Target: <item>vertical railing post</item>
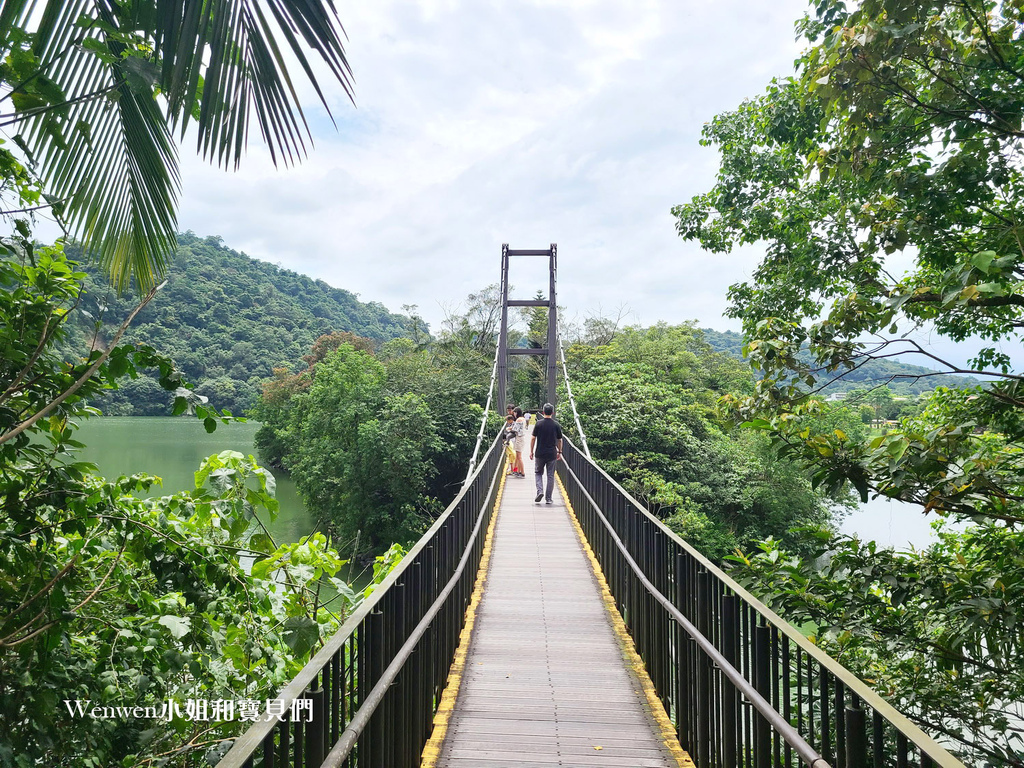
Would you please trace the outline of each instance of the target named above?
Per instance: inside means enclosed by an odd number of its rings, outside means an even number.
[[[711,768],[711,717],[713,708],[711,698],[711,660],[703,653],[698,651],[697,664],[697,761],[698,768]],[[697,630],[707,637],[710,625],[710,576],[703,568],[697,575]]]
[[[737,689],[727,681],[723,680],[723,762],[726,767],[737,766],[737,748],[740,737],[738,723],[738,711],[739,701]],[[734,667],[739,667],[739,598],[734,595],[724,595],[722,602],[722,652],[728,662]]]
[[[350,714],[355,713],[365,699],[372,686],[370,682],[370,617],[366,616],[358,627],[357,650],[357,672],[356,685],[354,686]],[[357,762],[358,768],[366,768],[369,764],[369,737],[365,730],[360,736],[356,744]]]
[[[767,700],[771,701],[770,660],[770,632],[767,626],[758,625],[754,629],[754,686],[758,693]],[[755,768],[768,768],[771,764],[771,729],[764,717],[759,714],[754,718],[755,750]]]
[[[318,768],[323,762],[325,756],[324,745],[325,747],[326,715],[325,693],[322,687],[315,690],[307,691],[304,698],[310,699],[312,703],[312,718],[305,728],[305,765],[311,768]]]
[[[675,639],[675,652],[676,702],[675,721],[677,737],[685,750],[691,739],[690,723],[690,689],[691,671],[689,662],[690,650],[689,640],[681,625],[676,624]],[[675,598],[674,603],[677,608],[681,608],[685,601],[686,578],[685,567],[685,555],[681,552],[676,552],[674,560]]]
[[[882,768],[885,764],[886,751],[884,745],[884,725],[882,715],[875,709],[872,716],[872,758],[873,768]]]
[[[866,712],[861,708],[859,699],[855,699],[853,705],[845,709],[846,743],[846,768],[866,768],[868,763],[867,750],[867,737]]]
[[[830,714],[829,687],[829,678],[827,670],[822,664],[819,668],[819,691],[820,713],[821,741],[820,753],[831,765],[833,761],[832,746],[832,731],[833,719]]]
[[[369,614],[367,623],[372,629],[368,638],[370,642],[370,677],[367,690],[371,690],[380,679],[385,668],[384,652],[385,648],[384,635],[384,614],[380,611]],[[384,764],[384,723],[380,706],[371,717],[367,731],[369,743],[367,765],[373,768],[382,768]]]
[[[275,731],[271,731],[264,739],[263,744],[263,759],[262,768],[275,768]]]

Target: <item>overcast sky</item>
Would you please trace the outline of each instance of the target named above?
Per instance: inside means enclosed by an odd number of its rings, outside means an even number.
[[[698,320],[703,326],[738,329],[738,324],[723,317],[726,287],[749,274],[758,251],[715,257],[676,237],[670,208],[710,188],[717,165],[717,151],[698,145],[702,124],[763,90],[773,76],[789,75],[800,49],[792,27],[807,5],[803,0],[633,0],[553,0],[546,2],[467,0],[339,0],[339,10],[350,40],[348,51],[356,80],[355,108],[337,87],[329,99],[339,130],[307,99],[316,147],[299,168],[275,170],[254,141],[239,173],[225,173],[205,166],[185,147],[180,229],[223,237],[226,246],[323,280],[396,310],[414,303],[433,328],[470,293],[499,280],[501,243],[518,249],[559,245],[559,301],[570,318],[629,307],[633,322]],[[513,261],[511,281],[520,297],[546,287],[546,276],[521,259]]]

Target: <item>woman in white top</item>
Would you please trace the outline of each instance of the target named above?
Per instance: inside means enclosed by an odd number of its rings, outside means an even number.
[[[515,441],[516,464],[515,469],[519,477],[525,477],[525,473],[522,455],[525,450],[528,430],[527,424],[522,409],[517,407],[515,410],[517,435]]]

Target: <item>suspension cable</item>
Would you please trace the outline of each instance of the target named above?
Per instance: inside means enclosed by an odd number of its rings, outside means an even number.
[[[566,363],[565,357],[560,334],[558,340],[558,346],[563,372],[563,376],[569,401],[571,406],[579,436],[581,440],[584,453],[588,459],[592,459],[587,442],[580,420],[571,388]]]
[[[494,360],[488,394],[479,432],[476,441],[475,447],[463,485],[469,482],[474,473],[478,456],[486,429],[487,419],[491,406],[492,396],[496,379],[498,365],[499,349],[499,345],[496,344]]]

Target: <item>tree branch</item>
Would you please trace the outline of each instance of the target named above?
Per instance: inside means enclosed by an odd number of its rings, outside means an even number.
[[[1019,80],[1024,80],[1024,74],[1012,68],[1006,60],[999,48],[991,36],[991,32],[988,25],[987,14],[984,19],[979,19],[973,8],[971,8],[969,0],[965,0],[961,5],[965,11],[980,29],[989,49],[993,53],[993,58],[999,66],[1003,70]]]
[[[106,350],[100,356],[71,387],[33,415],[14,428],[0,436],[0,444],[4,443],[25,431],[47,415],[57,406],[81,388],[95,373],[108,358],[130,324],[141,310],[147,305],[161,288],[166,284],[166,280],[150,290],[140,303],[131,313],[119,328],[113,340]]]
[[[107,94],[121,87],[125,81],[121,80],[87,94],[72,98],[58,104],[53,104],[21,112],[0,114],[0,128],[16,124],[38,115],[57,109],[63,108]]]

